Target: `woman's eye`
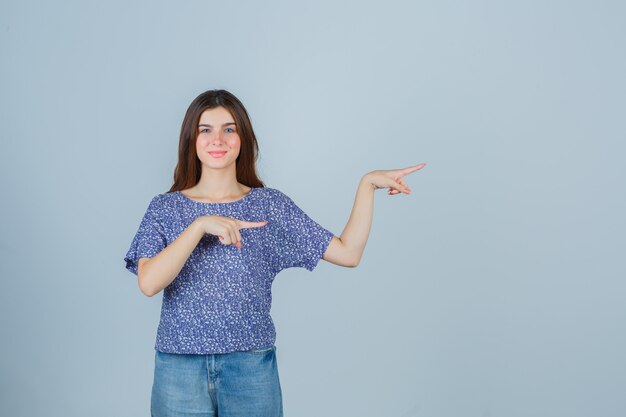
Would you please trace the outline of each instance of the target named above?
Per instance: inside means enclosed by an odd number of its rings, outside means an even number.
[[[236,131],[232,128],[227,128],[224,130],[228,133],[233,133]]]
[[[201,129],[200,132],[201,133],[208,133],[209,131],[206,127],[205,129]]]

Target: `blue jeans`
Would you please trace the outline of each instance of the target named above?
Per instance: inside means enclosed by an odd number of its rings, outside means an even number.
[[[155,351],[155,361],[154,382],[152,387],[151,412],[153,417],[210,417],[283,417],[282,398],[274,347],[266,349],[222,354],[174,354]]]

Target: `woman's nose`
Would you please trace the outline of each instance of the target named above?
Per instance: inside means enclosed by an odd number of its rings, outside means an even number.
[[[223,142],[223,136],[221,132],[216,132],[213,136],[211,140],[211,143],[219,143]]]

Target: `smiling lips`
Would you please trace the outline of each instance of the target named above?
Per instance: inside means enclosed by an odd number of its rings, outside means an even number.
[[[226,153],[226,151],[212,151],[208,152],[211,156],[215,158],[219,158],[223,157]]]

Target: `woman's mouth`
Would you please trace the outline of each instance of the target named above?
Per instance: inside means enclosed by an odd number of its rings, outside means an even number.
[[[223,157],[226,153],[226,151],[212,151],[208,152],[211,156],[215,158],[219,158]]]

